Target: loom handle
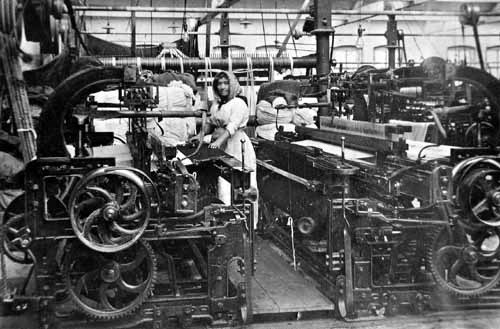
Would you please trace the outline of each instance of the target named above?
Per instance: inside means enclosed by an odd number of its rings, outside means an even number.
[[[345,138],[343,135],[341,138],[341,160],[344,161],[345,159]]]

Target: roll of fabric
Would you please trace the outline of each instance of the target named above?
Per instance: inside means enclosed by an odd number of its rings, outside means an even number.
[[[275,123],[277,119],[278,124],[286,124],[292,122],[293,112],[287,109],[277,111],[272,104],[266,101],[262,100],[257,105],[257,124],[262,125],[268,124]],[[278,104],[279,101],[276,103],[276,99],[274,103]]]

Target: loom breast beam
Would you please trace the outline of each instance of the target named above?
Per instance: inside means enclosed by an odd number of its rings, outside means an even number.
[[[291,59],[287,57],[271,58],[252,57],[253,68],[268,68],[272,60],[275,69],[289,68],[293,59],[293,68],[312,68],[316,66],[316,58],[310,58],[296,57]],[[156,72],[167,69],[178,69],[180,64],[179,58],[167,58],[163,59],[151,57],[139,57],[142,68],[151,70]],[[106,66],[124,66],[137,65],[137,57],[124,57],[120,58],[110,57],[99,57],[98,59]],[[200,69],[205,69],[205,58],[184,58],[182,62],[186,71]],[[213,69],[227,69],[229,62],[229,58],[211,58],[211,64]],[[232,70],[236,69],[247,68],[247,58],[231,58]]]

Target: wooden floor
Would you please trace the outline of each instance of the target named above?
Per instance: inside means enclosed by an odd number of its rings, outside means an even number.
[[[279,253],[279,250],[269,242],[258,238],[255,252],[257,261],[255,275],[253,279],[252,292],[252,299],[253,313],[256,315],[314,311],[333,311],[333,303],[317,290],[312,280],[305,277],[299,272],[295,272],[292,265]]]

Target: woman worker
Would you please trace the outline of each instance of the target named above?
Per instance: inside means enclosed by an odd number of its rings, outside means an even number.
[[[253,170],[250,176],[250,186],[257,188],[256,175],[256,156],[251,141],[243,129],[245,128],[249,118],[249,109],[244,99],[238,96],[242,90],[237,79],[233,73],[223,71],[219,73],[214,77],[213,86],[215,100],[211,107],[210,111],[209,126],[207,132],[214,129],[209,148],[220,148],[226,153],[241,161],[244,159],[245,168]],[[219,198],[226,204],[230,204],[230,187],[228,182],[221,182],[222,178],[219,178]],[[257,218],[257,210],[254,206],[254,218]],[[242,140],[243,142],[244,151],[242,153]],[[254,226],[258,222],[254,219]]]

